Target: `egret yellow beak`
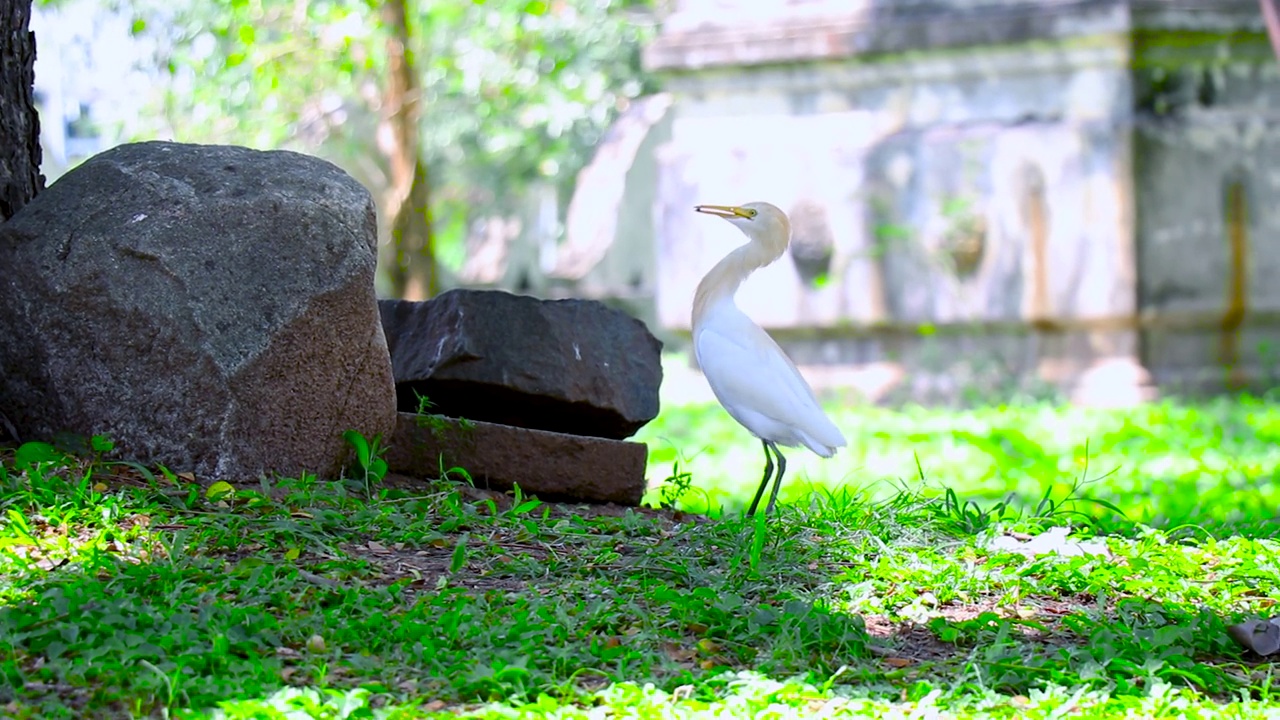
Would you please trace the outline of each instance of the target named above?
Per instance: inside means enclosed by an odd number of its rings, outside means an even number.
[[[694,209],[698,212],[709,214],[724,218],[740,217],[750,219],[752,216],[751,212],[744,208],[736,206],[712,205],[697,205]]]

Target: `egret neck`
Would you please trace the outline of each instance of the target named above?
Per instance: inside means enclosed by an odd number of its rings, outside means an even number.
[[[763,242],[755,238],[727,254],[709,271],[696,288],[693,306],[692,323],[696,329],[708,311],[726,301],[737,310],[733,299],[742,282],[753,272],[774,262],[785,252],[788,237],[783,236],[783,242]]]

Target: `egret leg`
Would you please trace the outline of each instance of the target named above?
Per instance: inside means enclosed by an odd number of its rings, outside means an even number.
[[[769,450],[769,445],[768,441],[762,440],[766,461],[764,475],[752,502],[747,512],[747,516],[753,516],[773,473],[774,468],[771,456]]]
[[[778,469],[774,480],[774,484],[766,510],[766,515],[771,514],[774,509],[779,492],[783,476],[785,472],[786,464],[785,458],[775,444],[769,443],[777,457]]]

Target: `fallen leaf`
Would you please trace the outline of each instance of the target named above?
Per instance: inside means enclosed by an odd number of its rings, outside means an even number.
[[[293,561],[297,559],[300,555],[300,550],[297,548],[291,548],[284,553],[284,559],[287,561]]]
[[[323,575],[317,575],[309,570],[298,568],[298,576],[307,582],[313,584],[328,588],[336,588],[341,586],[336,580],[331,580]]]
[[[309,652],[316,653],[324,653],[326,650],[326,644],[324,638],[318,634],[314,634],[307,640],[307,648]]]
[[[230,483],[223,481],[218,481],[209,486],[205,493],[207,498],[212,500],[223,496],[229,493],[234,493],[234,488]]]
[[[885,664],[895,668],[901,668],[909,666],[915,662],[912,659],[899,657],[888,657],[884,659]]]
[[[667,654],[673,661],[680,662],[687,662],[693,659],[696,655],[696,651],[692,649],[679,646],[672,643],[668,643],[663,647]]]
[[[100,493],[104,493],[108,490],[108,486],[105,483],[99,482],[94,484],[92,489],[96,492]]]

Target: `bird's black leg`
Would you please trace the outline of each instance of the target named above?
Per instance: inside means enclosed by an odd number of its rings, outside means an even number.
[[[766,515],[771,514],[774,509],[779,492],[783,476],[785,472],[786,464],[785,458],[774,443],[769,443],[777,457],[778,468],[777,473],[774,479],[774,484],[766,510]]]
[[[766,460],[764,476],[747,513],[748,516],[753,516],[773,473],[773,464],[769,449],[769,441],[762,440]]]

